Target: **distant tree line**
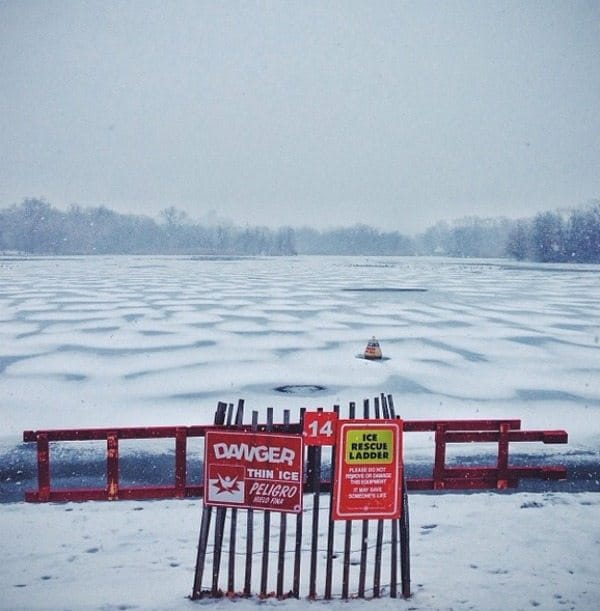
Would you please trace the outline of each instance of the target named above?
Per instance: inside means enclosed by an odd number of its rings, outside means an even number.
[[[418,254],[490,258],[509,257],[521,260],[548,262],[600,263],[600,200],[584,207],[565,212],[547,212],[539,213],[532,218],[513,220],[504,218],[484,219],[477,217],[469,217],[450,224],[441,221],[415,238],[415,247]]]
[[[301,254],[419,255],[482,258],[510,258],[543,262],[561,262],[600,263],[600,201],[586,207],[573,210],[568,213],[550,212],[541,213],[530,219],[520,219],[467,217],[450,223],[442,220],[415,237],[408,237],[396,232],[382,232],[365,225],[358,225],[348,228],[320,231],[309,228],[295,230],[297,251]]]
[[[496,258],[506,256],[506,246],[508,238],[513,227],[514,221],[504,218],[491,218],[467,217],[450,223],[443,221],[437,223],[418,236],[415,241],[416,253],[424,255],[440,255],[457,257]]]
[[[227,222],[198,223],[189,218],[186,213],[174,207],[162,209],[158,222],[147,216],[117,213],[103,206],[87,208],[73,205],[65,213],[38,199],[26,199],[22,203],[0,210],[0,250],[36,254],[148,254],[283,255],[306,254],[343,255],[430,255],[489,258],[510,257],[518,259],[546,262],[565,262],[600,263],[600,201],[569,212],[545,212],[528,219],[520,219],[467,217],[453,222],[439,222],[415,237],[408,237],[396,231],[381,231],[364,224],[320,231],[310,227],[270,229],[265,227],[237,227]]]
[[[533,218],[517,221],[508,236],[506,251],[508,255],[519,260],[532,260],[546,262],[600,263],[600,202],[596,202],[586,207],[573,210],[568,213],[552,212],[540,213]]]
[[[250,227],[240,228],[227,224],[205,226],[194,222],[183,212],[173,207],[162,210],[160,223],[144,215],[119,214],[103,206],[86,208],[75,205],[64,212],[39,199],[27,199],[20,204],[0,210],[0,250],[39,254],[156,254],[225,254],[248,255],[295,255],[294,232],[290,227],[273,230],[263,227]]]
[[[299,254],[347,255],[352,254],[369,255],[415,255],[414,239],[403,235],[396,231],[390,232],[383,232],[363,224],[358,224],[347,228],[340,228],[321,231],[307,227],[300,228],[295,230],[297,249]]]

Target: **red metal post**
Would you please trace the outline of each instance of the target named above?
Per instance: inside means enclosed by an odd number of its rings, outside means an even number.
[[[444,489],[445,485],[444,481],[445,477],[446,442],[445,437],[446,427],[446,423],[438,423],[436,427],[435,438],[435,453],[433,473],[433,486],[435,490]]]
[[[118,439],[118,432],[112,432],[107,435],[107,496],[108,500],[117,500],[119,495],[119,490]]]
[[[177,427],[175,437],[175,498],[185,498],[186,478],[186,464],[187,460],[186,456],[187,444],[187,431],[185,427]]]
[[[45,502],[49,500],[50,494],[50,468],[49,445],[47,433],[41,433],[37,434],[37,450],[38,472],[38,501]]]
[[[498,454],[497,467],[498,471],[497,480],[497,489],[504,489],[508,488],[508,483],[509,469],[508,465],[509,447],[509,439],[508,437],[509,427],[508,423],[502,423],[500,427],[498,445]]]

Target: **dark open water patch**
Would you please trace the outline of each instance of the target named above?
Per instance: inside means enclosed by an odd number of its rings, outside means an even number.
[[[116,326],[100,326],[96,327],[81,329],[79,330],[83,333],[112,333],[117,331],[122,327]]]
[[[450,328],[466,328],[474,326],[468,322],[453,320],[442,320],[440,321],[430,321],[426,323],[428,327],[433,328],[441,329]]]
[[[131,264],[130,269],[159,269],[166,268],[166,264],[140,264],[138,265],[132,265]]]
[[[353,264],[349,265],[349,267],[354,268],[391,268],[396,267],[396,263],[367,263],[363,264]]]
[[[422,358],[420,359],[415,359],[419,362],[427,364],[434,365],[437,367],[451,367],[453,366],[449,363],[440,359],[434,359]]]
[[[517,265],[501,265],[500,269],[508,271],[525,271],[548,272],[554,273],[559,272],[573,273],[577,274],[582,273],[600,273],[600,266],[592,267],[569,267],[561,266],[558,264],[546,263],[544,264],[523,266]]]
[[[211,262],[234,261],[255,260],[257,258],[253,256],[233,255],[195,255],[189,258],[189,260],[194,261],[207,261]]]
[[[142,313],[132,313],[130,314],[126,314],[122,316],[123,319],[128,322],[135,322],[144,318],[146,314]]]
[[[88,378],[89,377],[83,374],[65,373],[67,374],[62,374],[60,377],[66,381],[78,382],[87,380]]]
[[[154,330],[141,330],[143,331],[139,331],[140,335],[151,337],[160,336],[173,335],[174,333],[170,331]]]
[[[518,336],[506,337],[507,340],[518,343],[530,346],[539,347],[545,346],[547,344],[553,342],[559,343],[560,341],[553,337],[549,336],[541,335],[535,336]]]
[[[196,401],[200,401],[210,399],[219,396],[220,391],[206,391],[202,392],[177,393],[166,396],[170,400]]]
[[[26,262],[49,261],[65,261],[78,260],[78,257],[74,256],[55,256],[33,255],[12,255],[8,256],[4,256],[0,257],[0,262]]]
[[[292,385],[284,385],[273,388],[273,390],[281,393],[305,396],[306,395],[311,395],[322,392],[327,390],[326,386],[315,384],[295,384],[297,385],[290,384]]]
[[[401,287],[350,287],[341,289],[346,292],[376,292],[395,293],[393,292],[402,293],[427,292],[427,289],[423,288]]]

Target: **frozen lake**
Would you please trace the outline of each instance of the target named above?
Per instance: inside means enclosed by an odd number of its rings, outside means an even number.
[[[600,268],[520,266],[505,262],[394,258],[299,258],[228,260],[152,257],[101,257],[60,259],[0,260],[0,498],[18,502],[35,477],[34,448],[20,444],[23,429],[117,425],[210,423],[216,403],[244,398],[249,409],[282,411],[362,401],[383,392],[393,394],[398,411],[406,418],[521,417],[524,428],[565,428],[570,434],[569,445],[524,444],[537,461],[568,464],[570,479],[549,492],[411,495],[411,540],[414,594],[410,602],[384,598],[376,603],[380,608],[459,609],[596,609],[600,586],[594,560],[598,554],[597,493],[572,491],[571,474],[577,472],[597,491],[600,442]],[[201,501],[184,501],[44,504],[0,503],[7,569],[0,574],[5,607],[13,609],[191,609],[198,606],[186,599],[192,587]],[[64,450],[66,461],[53,463],[53,477],[69,477],[71,469],[102,481],[105,471],[105,443],[97,442],[95,460],[77,443]],[[157,477],[173,457],[164,452],[147,456],[121,448],[122,479]],[[432,458],[430,436],[405,435],[407,471]],[[372,334],[379,338],[386,360],[372,363],[358,358]],[[256,609],[257,599],[237,600],[239,609]],[[303,601],[289,600],[276,605],[294,610]],[[209,604],[219,609],[232,606],[225,600]],[[348,602],[332,601],[331,608],[348,608]],[[352,601],[352,608],[366,607],[370,601]],[[292,393],[276,391],[281,386],[296,387]],[[341,554],[333,566],[338,576]]]
[[[5,461],[18,448],[23,430],[74,427],[210,423],[217,401],[235,402],[242,397],[250,410],[274,406],[277,421],[283,409],[343,406],[384,392],[393,394],[397,410],[404,418],[522,418],[524,429],[566,429],[571,437],[568,446],[534,446],[524,449],[558,460],[597,462],[600,449],[600,271],[592,266],[521,265],[505,261],[383,257],[305,257],[240,259],[116,256],[80,258],[0,258],[0,448]],[[407,439],[406,459],[431,458],[431,439]],[[378,337],[386,360],[374,363],[357,358],[372,335]]]

